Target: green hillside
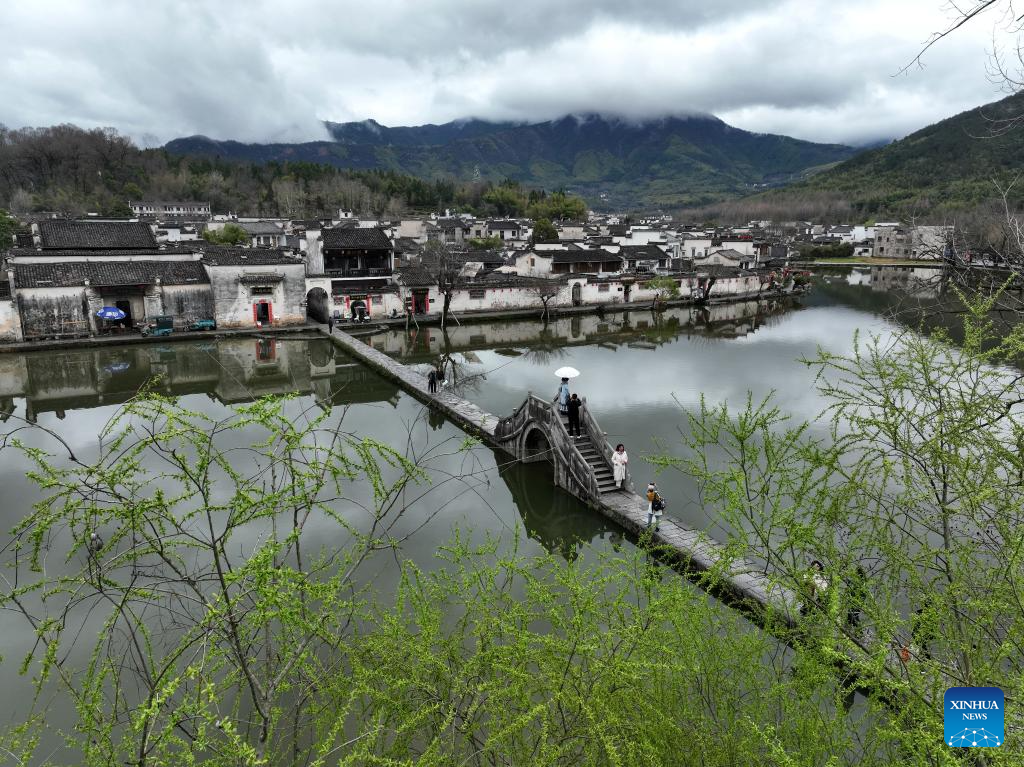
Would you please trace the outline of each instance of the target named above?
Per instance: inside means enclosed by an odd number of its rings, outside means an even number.
[[[886,146],[866,152],[783,189],[773,190],[706,211],[711,215],[730,217],[750,215],[776,218],[837,217],[851,220],[887,217],[942,219],[955,212],[971,210],[990,204],[998,195],[994,181],[1008,185],[1024,166],[1024,127],[1016,127],[1013,120],[1024,115],[1024,94],[1018,94],[938,122]],[[1013,188],[1010,198],[1015,205],[1024,204],[1024,183]]]

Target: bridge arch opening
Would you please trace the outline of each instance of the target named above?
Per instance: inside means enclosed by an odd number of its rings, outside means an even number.
[[[551,445],[547,435],[544,430],[536,426],[527,429],[523,437],[522,462],[534,462],[543,461],[552,462]]]
[[[328,296],[326,291],[322,288],[318,287],[313,287],[307,294],[306,300],[307,308],[307,316],[318,322],[326,323],[328,318]]]

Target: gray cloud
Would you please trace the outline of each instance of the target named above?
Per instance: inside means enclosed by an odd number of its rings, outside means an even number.
[[[944,26],[941,0],[906,0],[898,4],[877,0],[592,0],[437,0],[430,2],[379,0],[372,4],[310,0],[243,2],[239,0],[136,3],[123,0],[16,0],[5,8],[5,54],[0,63],[0,121],[13,127],[64,122],[115,127],[141,140],[158,141],[195,133],[249,141],[311,140],[325,137],[320,120],[376,119],[385,124],[420,124],[473,116],[488,119],[543,120],[569,113],[598,112],[636,118],[711,111],[741,128],[827,141],[859,142],[900,135],[1000,95],[984,73],[992,29],[979,21],[930,51],[923,67],[895,77],[931,32]]]

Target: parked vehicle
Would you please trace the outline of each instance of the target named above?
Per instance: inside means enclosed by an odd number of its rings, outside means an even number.
[[[173,316],[158,316],[153,318],[152,322],[142,328],[143,335],[157,337],[170,335],[173,331]]]
[[[189,331],[193,331],[216,330],[216,322],[212,319],[198,319],[190,323],[187,328]]]

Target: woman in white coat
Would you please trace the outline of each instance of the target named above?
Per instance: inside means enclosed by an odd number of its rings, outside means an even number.
[[[628,457],[623,444],[619,443],[616,447],[612,455],[613,477],[617,487],[621,489],[626,476],[626,470],[628,462]]]

